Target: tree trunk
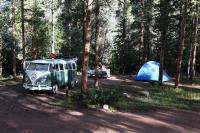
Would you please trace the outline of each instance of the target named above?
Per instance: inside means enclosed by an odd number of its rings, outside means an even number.
[[[163,81],[163,75],[164,61],[164,44],[161,45],[160,54],[160,61],[159,74],[159,83],[162,83]]]
[[[22,40],[23,54],[23,61],[25,61],[25,35],[24,28],[25,30],[24,25],[24,0],[21,0],[21,20],[22,34]]]
[[[181,29],[180,38],[180,42],[179,51],[177,63],[176,73],[175,86],[176,87],[178,87],[179,86],[180,76],[181,69],[182,63],[183,52],[184,48],[183,50],[184,46],[185,34],[186,25],[187,13],[188,4],[188,0],[184,0],[184,12],[181,24]]]
[[[33,25],[32,34],[32,49],[31,47],[32,51],[32,58],[33,60],[37,58],[37,50],[36,37],[36,33],[35,28]]]
[[[151,36],[150,27],[148,24],[147,29],[147,43],[145,55],[145,60],[143,61],[148,62],[146,61],[150,60],[151,50]]]
[[[2,48],[3,42],[2,37],[0,32],[0,76],[2,76],[2,58],[3,60],[2,53]]]
[[[198,22],[199,16],[198,18],[199,8],[199,4],[197,1],[196,8],[196,14],[194,20],[195,21],[194,34],[192,44],[193,42],[192,46],[193,44],[192,51],[192,56],[190,66],[191,64],[190,70],[191,68],[190,73],[190,80],[193,80],[194,75],[195,77],[195,72],[196,58],[196,53],[197,45],[195,44],[199,43],[196,41],[198,41],[197,37],[198,39]]]
[[[23,56],[23,64],[25,60],[25,38],[24,25],[24,0],[21,0],[21,20],[22,34],[22,48],[23,54],[22,52]],[[23,83],[25,80],[24,76],[25,78],[24,72],[23,70]]]
[[[99,15],[100,9],[99,0],[96,0],[96,17],[95,15],[96,19],[95,17],[96,21],[96,26],[95,41],[95,80],[94,84],[95,88],[98,88],[99,87],[98,78],[99,74],[98,73],[99,68],[98,70],[99,62],[99,34],[100,30],[99,21]]]
[[[123,33],[122,34],[123,38],[122,55],[123,59],[126,58],[126,31],[127,33],[126,27],[127,23],[126,25],[127,21],[127,0],[124,0],[124,1],[123,5],[124,3],[123,7],[124,5],[123,10]],[[126,65],[126,61],[124,60],[122,60],[122,74],[125,74]]]
[[[191,69],[190,70],[191,65],[190,65],[192,58],[192,54],[193,44],[192,46],[193,42],[192,44],[193,36],[193,25],[192,28],[190,35],[190,45],[189,56],[188,61],[187,74],[187,79],[191,78],[190,77],[190,73]]]
[[[52,17],[52,40],[51,53],[55,53],[55,44],[54,41],[55,43],[54,39],[55,41],[54,36],[55,36],[54,33],[55,35],[54,26],[54,0],[52,0],[51,7],[52,5],[51,9]]]
[[[15,29],[16,31],[15,22],[15,4],[13,0],[12,2],[12,41],[13,47],[12,45],[13,59],[13,75],[16,76],[16,40],[15,35],[16,37],[16,33]]]
[[[87,87],[87,73],[88,69],[89,57],[90,45],[91,29],[91,18],[92,2],[94,0],[84,0],[84,7],[85,11],[84,20],[84,30],[85,28],[84,32],[85,38],[84,36],[85,41],[84,39],[85,44],[83,54],[83,62],[82,79],[82,91],[85,96],[87,95],[88,88]]]
[[[163,81],[163,76],[164,62],[165,48],[167,41],[167,34],[169,23],[169,12],[170,0],[162,0],[161,3],[160,11],[161,13],[161,39],[160,54],[160,60],[159,75],[159,83],[162,83]]]
[[[144,44],[144,0],[141,0],[141,8],[142,6],[141,13],[141,20],[140,25],[141,23],[140,27],[140,31],[141,29],[140,34],[141,34],[140,37],[140,48],[143,48],[143,52],[142,59],[143,57],[141,64],[139,65],[142,65],[145,61],[145,53],[146,55],[145,51],[146,52]]]

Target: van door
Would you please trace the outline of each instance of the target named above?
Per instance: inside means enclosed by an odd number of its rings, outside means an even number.
[[[72,80],[72,64],[71,63],[67,63],[68,67],[68,83],[70,84]]]
[[[57,81],[58,86],[62,86],[61,80],[62,82],[61,74],[59,66],[59,64],[55,64],[55,68],[56,72],[55,70],[56,83]]]
[[[72,63],[72,80],[75,81],[76,79],[76,67],[75,63]]]
[[[67,69],[69,69],[67,64],[64,64],[64,76],[65,82],[65,86],[68,85],[69,79],[69,75],[68,77],[69,70]]]
[[[68,76],[65,76],[67,71],[65,71],[64,64],[59,64],[60,68],[61,79],[60,82],[61,86],[65,86],[66,85],[68,80],[67,77]]]

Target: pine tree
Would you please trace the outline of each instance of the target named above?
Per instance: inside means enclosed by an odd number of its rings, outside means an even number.
[[[16,76],[16,26],[15,19],[16,11],[15,0],[12,0],[12,46],[13,60],[13,75]]]
[[[191,60],[190,66],[191,64],[190,70],[191,68],[190,73],[190,80],[193,80],[194,75],[195,77],[195,73],[196,57],[197,47],[198,39],[197,41],[198,37],[198,28],[199,22],[198,23],[199,18],[198,15],[199,17],[199,3],[197,0],[196,5],[196,10],[194,20],[194,24],[195,22],[194,27],[194,31],[192,41],[192,47],[193,45],[192,50],[192,54],[191,58],[190,62]]]
[[[188,1],[189,0],[184,0],[184,8],[182,20],[181,25],[180,39],[179,52],[177,63],[176,74],[175,87],[178,87],[179,85],[180,79],[180,75],[182,63],[183,51],[184,44],[185,38],[186,21],[187,17]]]
[[[87,95],[88,88],[87,87],[87,76],[88,66],[89,60],[90,44],[91,28],[91,20],[92,4],[93,0],[84,0],[84,7],[85,11],[84,16],[84,40],[85,38],[84,43],[85,43],[84,45],[83,58],[83,62],[82,79],[82,91],[85,96]]]
[[[99,85],[98,80],[99,74],[97,73],[99,73],[98,69],[99,71],[98,65],[99,67],[99,36],[100,32],[99,34],[100,30],[99,19],[99,15],[100,9],[99,0],[96,0],[96,10],[95,15],[96,25],[95,40],[95,80],[94,85],[97,89]]]

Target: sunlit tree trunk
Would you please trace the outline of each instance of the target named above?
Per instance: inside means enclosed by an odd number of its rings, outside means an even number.
[[[190,77],[190,72],[191,68],[190,70],[191,64],[190,66],[192,55],[192,50],[193,44],[192,46],[193,34],[193,30],[192,31],[191,29],[190,38],[190,45],[189,56],[188,61],[187,65],[188,63],[187,70],[187,79],[191,78]],[[192,25],[192,30],[193,28],[193,27]]]
[[[99,60],[99,34],[100,30],[99,21],[99,13],[100,9],[99,0],[96,0],[96,11],[95,15],[96,19],[95,17],[96,21],[96,26],[95,41],[95,80],[94,84],[95,88],[98,88],[99,84],[98,80],[98,76],[99,76],[98,72],[99,68],[98,70]]]
[[[15,5],[15,1],[13,0],[12,3],[12,42],[13,46],[12,46],[13,60],[13,75],[16,76],[16,32],[15,29],[16,31],[15,17],[15,9],[16,11]]]
[[[87,87],[87,73],[88,69],[89,57],[90,46],[91,30],[91,17],[92,5],[92,1],[94,0],[84,0],[84,7],[85,11],[84,16],[84,43],[85,43],[83,54],[83,62],[82,79],[82,91],[85,96],[87,95],[88,88]]]
[[[199,16],[198,18],[199,12],[199,4],[197,0],[196,9],[196,14],[194,19],[195,23],[194,30],[194,34],[192,44],[193,42],[192,46],[193,44],[192,51],[192,55],[190,66],[191,64],[190,70],[191,68],[190,73],[190,80],[193,80],[193,77],[195,76],[195,72],[196,58],[197,42],[198,44],[197,40],[198,42],[198,22]]]
[[[37,47],[36,38],[36,28],[34,24],[32,27],[32,47],[31,45],[32,58],[33,60],[37,58],[38,51]],[[34,6],[36,9],[37,5],[37,0],[34,0]]]
[[[31,46],[32,54],[32,59],[36,59],[37,57],[37,50],[36,37],[36,33],[35,28],[33,25],[32,34],[32,48]]]
[[[178,58],[177,62],[176,75],[175,83],[175,87],[178,87],[179,85],[180,79],[180,75],[182,63],[183,51],[184,46],[185,34],[186,24],[187,14],[188,4],[188,0],[184,0],[184,11],[182,20],[181,25],[180,41],[179,50]]]

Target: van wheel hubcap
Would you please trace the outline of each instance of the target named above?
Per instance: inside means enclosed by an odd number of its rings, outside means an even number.
[[[74,81],[72,81],[71,83],[71,87],[72,89],[75,85]]]
[[[56,93],[58,89],[58,85],[54,85],[52,91],[54,94]]]

